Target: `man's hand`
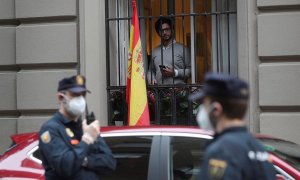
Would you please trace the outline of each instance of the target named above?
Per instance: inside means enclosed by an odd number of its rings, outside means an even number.
[[[174,77],[175,74],[174,73],[173,68],[171,68],[167,66],[164,67],[166,68],[162,68],[161,71],[163,76],[166,77]]]
[[[156,79],[152,79],[151,84],[153,85],[157,84],[157,83]]]
[[[87,123],[85,119],[82,123],[83,133],[82,140],[88,144],[93,144],[94,142],[97,138],[100,132],[100,127],[99,120],[96,120],[91,123],[92,124],[87,125]]]

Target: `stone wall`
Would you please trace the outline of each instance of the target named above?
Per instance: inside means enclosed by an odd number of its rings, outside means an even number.
[[[283,1],[279,0],[257,0],[258,13],[257,18],[258,46],[258,56],[260,61],[258,69],[259,91],[259,106],[261,110],[260,117],[260,130],[262,133],[271,134],[286,139],[294,141],[300,144],[300,133],[299,129],[300,125],[300,85],[299,81],[300,73],[300,0],[287,0]]]
[[[49,1],[45,0],[1,0],[0,4],[0,93],[2,98],[0,102],[0,134],[1,138],[0,149],[2,153],[11,143],[9,136],[16,133],[30,132],[39,130],[41,124],[51,116],[58,106],[56,99],[57,82],[63,77],[73,75],[79,73],[79,31],[78,0],[53,0]]]

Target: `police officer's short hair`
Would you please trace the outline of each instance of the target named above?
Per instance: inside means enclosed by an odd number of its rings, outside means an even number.
[[[209,97],[212,103],[213,102],[219,102],[222,106],[224,115],[228,118],[231,119],[243,119],[246,113],[248,106],[248,100],[244,99],[229,99],[217,97]]]

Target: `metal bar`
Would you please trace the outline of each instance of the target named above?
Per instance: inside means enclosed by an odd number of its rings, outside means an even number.
[[[168,14],[174,14],[175,10],[174,0],[168,0]]]
[[[126,100],[126,89],[123,89],[122,92],[122,110],[121,108],[122,112],[126,112],[127,112],[127,113],[124,113],[123,116],[123,125],[127,125],[129,124],[128,121],[128,110],[126,111],[125,110],[127,105]]]
[[[107,99],[108,103],[108,116],[109,120],[108,118],[108,124],[109,126],[114,125],[115,125],[113,121],[112,115],[113,113],[113,109],[111,99],[111,91],[108,91]]]
[[[149,85],[146,87],[153,88],[174,88],[178,87],[176,88],[191,87],[201,87],[201,85],[197,83],[198,84],[174,84],[176,85],[171,84],[157,85]],[[126,89],[126,86],[108,86],[107,89],[109,90],[122,89]]]
[[[172,125],[176,125],[177,124],[177,120],[176,107],[176,102],[177,104],[176,99],[176,94],[174,88],[172,88],[171,91],[171,107],[172,119],[171,123]]]
[[[215,11],[217,12],[206,13],[208,12],[202,13],[198,13],[182,14],[174,14],[163,16],[166,17],[170,17],[168,18],[187,16],[187,17],[196,16],[209,16],[214,15],[231,14],[237,14],[237,11],[225,11],[221,12]],[[109,21],[122,20],[131,20],[131,17],[125,17],[123,18],[110,18],[106,19]],[[158,18],[162,16],[162,15],[158,16],[138,16],[139,19],[157,18]]]
[[[227,40],[228,56],[228,73],[230,74],[231,69],[229,68],[231,68],[230,51],[230,28],[229,24],[230,26],[229,20],[230,22],[230,14],[227,14],[227,29],[228,27],[227,32],[227,38],[228,42]],[[225,1],[227,2],[227,12],[229,9],[229,0]]]
[[[172,44],[171,43],[172,53],[172,69],[174,73],[175,68],[174,67],[175,63],[174,62],[174,45],[173,40],[175,39],[176,35],[176,28],[173,28],[177,26],[175,25],[176,21],[176,18],[173,17],[171,18],[172,26],[169,28],[171,28],[172,38],[171,42]],[[170,0],[168,4],[170,5],[168,6],[172,6],[169,9],[169,13],[172,17],[174,15],[174,4],[172,0]],[[172,82],[173,80],[173,84],[175,83],[175,79],[173,75]]]
[[[184,16],[181,17],[182,19],[181,18],[182,22],[182,34],[183,38],[182,36],[183,42],[183,55],[184,59],[183,63],[184,69],[184,77],[185,83],[187,83],[187,79],[185,78],[186,70],[186,65],[185,61],[186,63],[185,54],[185,37],[184,39],[185,35],[184,22]],[[184,0],[182,0],[182,13],[184,13]]]
[[[176,105],[176,94],[174,92],[174,88],[172,88],[171,95],[172,95],[171,97],[171,101],[172,107],[171,105],[172,120],[172,124],[175,125],[177,121],[176,112],[177,112]],[[173,31],[174,28],[173,27],[177,27],[175,25],[176,20],[174,17],[174,21],[172,20],[174,23],[172,23],[172,35],[171,43],[172,47],[172,66],[173,72],[175,71],[174,54],[174,46],[173,39],[174,41],[174,35],[175,35],[176,37],[176,33],[174,29],[174,32]],[[175,79],[173,75],[173,84],[175,84]],[[173,33],[174,33],[174,34],[173,36]]]
[[[191,24],[190,40],[191,46],[190,44],[191,50],[191,71],[192,83],[193,83],[197,82],[195,80],[196,75],[195,70],[196,70],[195,63],[195,44],[193,40],[194,38],[194,30],[195,30],[194,26],[195,26],[194,22],[195,16],[190,16],[190,20]],[[195,9],[194,4],[195,6],[194,0],[191,0],[190,3],[191,9],[190,7],[191,14],[194,14],[195,12],[194,7]]]
[[[128,29],[129,29],[128,33],[128,37],[130,37],[130,32],[131,22],[130,22],[132,18],[131,15],[133,13],[129,13],[132,11],[130,9],[131,5],[131,1],[130,0],[126,1],[128,2],[127,9],[128,13],[128,17],[127,18],[123,18],[128,21]]]
[[[155,97],[156,101],[155,102],[155,124],[159,125],[161,120],[160,109],[160,98],[161,100],[160,95],[158,87],[157,89],[154,89],[156,99]]]
[[[107,78],[107,86],[110,86],[110,60],[109,62],[110,58],[109,43],[109,21],[107,20],[109,16],[109,7],[108,0],[105,0],[105,4],[106,8],[105,16],[106,22],[105,20],[106,26],[105,25],[106,41],[106,68],[108,71],[106,72]]]
[[[205,72],[208,72],[208,51],[207,53],[208,49],[208,37],[207,26],[208,28],[207,23],[207,16],[204,16],[204,24],[205,40],[205,50],[204,54],[205,58],[204,57],[205,65]],[[205,2],[205,13],[207,9],[208,8],[207,5],[207,0]]]
[[[120,57],[120,24],[119,26],[120,20],[118,19],[117,22],[117,46],[118,62],[118,84],[121,85],[120,82],[121,84],[121,69],[120,64],[121,66]],[[117,17],[119,18],[120,17],[119,12],[119,0],[117,0]]]
[[[160,16],[162,13],[162,0],[160,0]]]
[[[196,47],[196,42],[197,44],[196,37],[196,17],[194,17],[193,20],[194,27],[192,28],[194,28],[193,31],[193,38],[194,48],[193,46],[194,50],[194,60],[193,58],[194,64],[196,66],[194,66],[196,70],[198,69],[196,61],[196,57],[197,53],[196,51],[197,51],[195,47]],[[195,73],[195,82],[198,82],[198,79]],[[193,8],[195,8],[195,0],[193,2]]]
[[[219,33],[219,28],[218,24],[219,16],[217,15],[215,15],[216,19],[216,43],[217,47],[216,54],[217,60],[216,58],[217,62],[217,72],[220,72],[219,55],[219,35],[218,31]],[[216,11],[218,8],[218,0],[215,0]]]
[[[160,43],[161,57],[161,64],[163,64],[163,48],[161,35],[159,34],[160,39]],[[162,14],[161,16],[162,12],[162,0],[160,0],[160,17],[162,17]],[[160,20],[160,29],[162,27],[162,23]],[[161,84],[165,84],[163,82],[163,78],[160,80],[162,81]]]
[[[171,44],[172,52],[172,67],[173,73],[175,69],[174,66],[175,66],[174,59],[174,43],[173,42],[175,38],[174,36],[176,36],[175,29],[173,32],[173,27],[175,27],[175,24],[176,20],[172,21],[174,20],[171,20],[172,24],[171,30],[172,34]],[[173,75],[173,85],[175,83],[175,79]]]
[[[193,118],[193,105],[191,101],[188,101],[188,120],[187,125],[192,125],[193,124],[193,120],[192,122]],[[191,87],[188,87],[187,90],[187,97],[189,97],[191,91]]]
[[[108,0],[105,0],[105,10],[106,8],[105,15],[105,25],[106,43],[106,70],[107,68],[106,75],[106,86],[109,87],[110,85],[110,58],[109,41],[109,20],[108,22],[109,14],[109,5]],[[112,111],[110,99],[110,91],[111,90],[107,89],[107,95],[108,113],[108,125],[112,125]]]
[[[148,64],[150,60],[150,64],[151,66],[149,67],[150,75],[150,84],[152,84],[153,80],[153,71],[152,71],[154,67],[154,63],[152,61],[152,33],[153,35],[152,28],[152,18],[149,20],[150,28],[149,34],[150,38],[149,36],[150,42],[150,46],[149,44],[150,48],[150,53],[148,62]]]

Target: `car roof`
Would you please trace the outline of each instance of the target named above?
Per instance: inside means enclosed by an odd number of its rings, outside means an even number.
[[[154,125],[152,126],[109,126],[101,127],[100,130],[101,134],[105,134],[120,133],[148,133],[155,132],[168,133],[166,132],[173,133],[185,133],[196,134],[209,135],[209,136],[213,135],[213,132],[207,131],[202,130],[196,126],[168,126],[158,125]],[[29,139],[36,140],[38,139],[37,132],[30,132],[28,133],[23,133],[11,135],[11,138],[14,144],[20,144],[20,143]]]
[[[212,135],[213,133],[209,131],[206,131],[202,130],[195,126],[170,126],[156,125],[154,126],[113,126],[101,127],[100,131],[102,132],[100,133],[122,133],[141,132],[167,132],[186,133],[192,133],[199,134]]]
[[[149,126],[109,126],[101,127],[100,130],[101,134],[106,135],[117,133],[152,133],[156,132],[163,133],[184,133],[195,134],[212,136],[214,132],[210,131],[207,131],[203,130],[196,126],[192,126],[164,125],[153,125]],[[31,132],[29,133],[24,133],[12,135],[11,138],[12,139],[14,143],[18,144],[25,140],[30,139],[28,138],[37,139],[37,132]],[[286,140],[281,139],[268,135],[254,133],[253,135],[257,138],[260,139],[273,139],[277,140],[286,141]]]

